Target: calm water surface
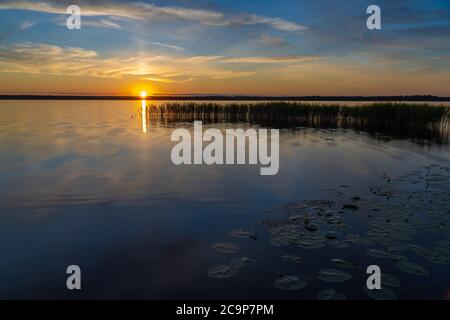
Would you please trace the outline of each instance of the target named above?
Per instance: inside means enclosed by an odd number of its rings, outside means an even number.
[[[262,298],[313,299],[324,289],[332,288],[352,299],[369,299],[363,289],[366,277],[365,268],[370,264],[376,264],[400,281],[400,285],[388,287],[399,299],[416,298],[442,299],[450,288],[449,241],[450,214],[448,210],[450,150],[449,146],[435,143],[375,138],[366,133],[338,130],[282,130],[280,136],[280,170],[277,176],[259,176],[259,166],[174,166],[170,157],[172,128],[148,120],[143,126],[139,101],[0,101],[0,298]],[[81,292],[69,292],[65,286],[67,265],[80,265],[83,279]],[[211,277],[211,269],[242,257],[248,257],[253,263],[235,269],[224,278]],[[308,238],[311,233],[319,246],[295,245],[300,239],[283,240],[292,226],[299,227]],[[283,290],[273,283],[287,275],[295,275],[307,284],[300,290]],[[317,277],[323,269],[343,270],[352,279],[337,283],[324,281]],[[395,222],[391,236],[398,230],[404,236],[385,244],[375,232],[391,221]],[[293,214],[303,215],[309,210],[318,231],[303,230],[304,222],[296,223]],[[316,213],[321,208],[346,222],[336,227]],[[239,245],[235,253],[219,253],[212,245],[223,242]],[[249,230],[257,239],[231,237],[229,232],[236,229]],[[333,257],[354,262],[356,267],[341,268],[332,263]],[[338,233],[334,243],[324,242],[323,237],[329,230]],[[331,205],[304,203],[308,200],[334,201]],[[358,209],[341,210],[346,203],[356,204]],[[301,256],[299,264],[287,261],[293,256]],[[366,241],[354,241],[357,234]],[[390,182],[395,190],[390,195]],[[392,256],[382,257],[387,251]]]

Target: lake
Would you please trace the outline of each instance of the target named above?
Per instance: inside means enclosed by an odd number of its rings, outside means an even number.
[[[231,299],[306,299],[327,298],[368,299],[372,298],[423,299],[442,299],[450,289],[450,148],[446,142],[402,139],[345,129],[292,128],[280,130],[280,169],[276,176],[260,176],[258,166],[175,166],[171,160],[171,134],[177,125],[142,118],[140,101],[0,101],[0,298],[70,298]],[[382,269],[383,290],[376,295],[365,290],[367,266],[376,264]],[[75,292],[66,289],[66,267],[77,264],[82,270],[82,290]],[[249,127],[246,123],[203,125],[207,128]],[[179,124],[192,131],[192,123]]]

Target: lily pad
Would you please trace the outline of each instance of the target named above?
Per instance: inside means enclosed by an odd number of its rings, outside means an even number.
[[[324,269],[319,271],[318,278],[323,281],[333,283],[339,283],[347,281],[352,277],[351,275],[343,271],[336,269]]]
[[[249,238],[255,240],[257,239],[257,236],[255,232],[247,230],[240,229],[236,229],[231,231],[230,231],[229,235],[236,238]]]
[[[325,233],[325,237],[330,240],[333,240],[337,238],[337,233],[333,231],[329,231]]]
[[[285,275],[278,277],[274,282],[274,287],[283,290],[293,291],[302,289],[306,287],[306,281],[302,280],[300,277],[293,275]]]
[[[317,299],[320,300],[332,300],[333,297],[336,293],[334,289],[325,289],[317,294]]]
[[[311,231],[316,231],[318,230],[318,226],[317,225],[313,223],[310,223],[305,225],[305,229]]]
[[[320,234],[314,233],[309,233],[307,234],[301,235],[301,237],[295,242],[297,246],[305,249],[317,249],[322,247],[326,244],[327,240],[325,237]]]
[[[233,276],[236,274],[236,270],[229,266],[229,265],[222,264],[211,268],[207,270],[207,275],[212,278],[228,278]]]
[[[335,258],[331,260],[334,265],[339,268],[348,269],[355,269],[357,265],[356,264],[354,261],[350,260]]]
[[[325,289],[317,294],[317,299],[320,300],[346,300],[346,295],[343,293],[335,293],[337,292],[333,289]]]
[[[296,255],[283,255],[281,258],[283,261],[288,262],[295,264],[297,264],[301,262],[301,257]]]
[[[371,298],[375,300],[397,300],[397,296],[396,295],[392,290],[385,288],[383,288],[379,290],[376,289],[372,290],[365,288],[364,290],[367,295]]]
[[[237,245],[232,243],[225,242],[221,242],[223,243],[216,243],[212,245],[212,248],[216,251],[220,253],[230,254],[234,253],[240,249],[241,248]]]
[[[247,257],[243,257],[241,258],[235,259],[230,262],[230,267],[236,270],[243,268],[250,265],[254,263],[254,260]]]

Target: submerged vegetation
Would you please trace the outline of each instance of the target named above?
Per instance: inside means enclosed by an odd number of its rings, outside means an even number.
[[[158,106],[150,106],[149,111],[151,116],[170,122],[191,122],[197,120],[207,123],[224,122],[236,123],[241,122],[279,128],[305,127],[322,128],[351,128],[359,130],[414,137],[441,138],[447,130],[450,116],[450,107],[444,106],[433,106],[425,104],[387,103],[376,103],[368,105],[362,105],[350,106],[337,104],[329,105],[314,103],[288,102],[229,103],[191,103],[169,103]]]

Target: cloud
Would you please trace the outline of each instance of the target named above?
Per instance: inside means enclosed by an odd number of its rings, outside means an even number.
[[[321,59],[321,57],[315,56],[283,56],[281,57],[242,57],[228,58],[220,61],[222,62],[233,63],[297,63],[317,61]]]
[[[20,29],[23,30],[29,29],[30,28],[36,25],[36,21],[23,21],[21,25],[20,24]]]
[[[281,46],[288,45],[288,43],[283,39],[278,37],[274,37],[266,35],[262,35],[258,40],[259,41],[268,44],[276,46]]]
[[[99,21],[95,21],[83,20],[82,23],[82,27],[88,26],[91,27],[97,27],[101,28],[114,29],[118,30],[122,29],[122,26],[115,22],[107,19],[100,19]]]
[[[151,41],[140,41],[141,43],[148,44],[148,45],[161,47],[171,49],[178,51],[185,51],[185,49],[181,47],[174,45],[159,42]]]
[[[210,10],[194,9],[172,6],[158,6],[151,4],[140,2],[133,2],[126,4],[115,2],[104,3],[104,1],[88,2],[87,1],[80,4],[82,15],[89,16],[102,16],[119,17],[137,20],[155,20],[159,21],[172,20],[181,20],[198,22],[205,25],[218,26],[241,25],[267,25],[279,30],[290,32],[295,32],[307,30],[305,26],[279,18],[274,18],[251,14],[235,15],[225,15],[222,13]],[[66,8],[71,3],[51,0],[37,2],[26,0],[14,0],[0,2],[0,9],[12,9],[27,10],[55,14],[66,14]]]
[[[40,43],[19,43],[8,46],[0,46],[0,68],[3,72],[54,75],[99,77],[120,79],[127,78],[134,78],[168,83],[192,81],[194,79],[227,79],[251,76],[257,73],[251,71],[231,70],[216,63],[224,58],[220,56],[181,56],[142,54],[129,56],[120,56],[109,58],[102,58],[94,51],[81,48],[63,47]]]
[[[110,29],[117,30],[121,30],[122,28],[123,27],[119,24],[115,22],[110,19],[104,18],[98,19],[100,20],[95,20],[92,18],[84,18],[86,19],[82,19],[81,26],[83,28],[89,27],[100,28]],[[58,25],[66,27],[66,18],[61,16],[54,19],[53,22]]]
[[[239,57],[207,56],[154,55],[150,53],[102,58],[95,51],[71,47],[63,47],[41,43],[17,43],[17,44],[0,47],[0,69],[4,72],[17,72],[35,74],[99,77],[120,79],[129,78],[141,79],[167,83],[192,81],[198,79],[209,79],[218,80],[248,77],[258,73],[254,70],[242,70],[241,66],[245,64],[299,64],[319,60],[319,57],[309,56],[263,57]],[[237,64],[235,69],[225,63]]]
[[[244,15],[236,20],[235,23],[245,25],[255,25],[259,24],[268,25],[276,29],[284,31],[293,32],[297,32],[304,31],[308,29],[306,26],[301,25],[285,20],[281,18],[273,18],[257,15],[252,14],[250,15]]]

